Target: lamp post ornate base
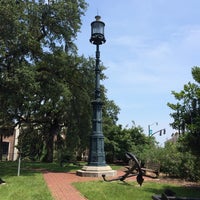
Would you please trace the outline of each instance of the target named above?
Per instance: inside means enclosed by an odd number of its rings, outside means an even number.
[[[112,170],[110,166],[106,165],[104,147],[104,138],[102,130],[102,106],[103,104],[101,100],[100,89],[100,65],[99,67],[100,60],[100,56],[99,45],[103,44],[106,41],[104,37],[104,28],[105,24],[101,21],[100,20],[100,16],[96,16],[96,21],[92,22],[91,25],[92,29],[90,42],[95,45],[96,45],[96,57],[95,78],[95,98],[93,102],[92,100],[93,111],[92,130],[92,134],[90,138],[90,143],[89,156],[88,165],[83,167],[80,171],[79,169],[76,174],[80,176],[98,177],[103,175],[110,176],[115,176],[117,171],[113,170]]]
[[[116,170],[111,170],[113,169],[109,166],[108,165],[104,166],[84,166],[81,170],[77,170],[76,173],[78,176],[87,177],[102,177],[102,175],[110,176],[114,176],[117,175]]]

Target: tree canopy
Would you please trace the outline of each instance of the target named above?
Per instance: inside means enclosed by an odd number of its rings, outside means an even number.
[[[86,4],[83,0],[73,1],[62,0],[45,3],[42,1],[19,1],[9,0],[0,2],[0,74],[0,87],[1,91],[0,98],[2,107],[0,111],[1,117],[1,129],[13,122],[19,125],[25,132],[33,130],[27,127],[32,127],[39,132],[43,132],[42,138],[45,142],[47,152],[44,160],[48,161],[52,161],[53,157],[53,142],[55,137],[66,124],[70,124],[69,122],[73,114],[72,109],[74,102],[78,102],[78,94],[82,96],[79,100],[84,101],[89,98],[88,88],[91,86],[83,82],[84,73],[88,73],[88,69],[81,66],[89,62],[85,59],[77,56],[76,49],[74,41],[81,26],[81,18],[86,8]],[[77,103],[77,110],[82,108]],[[89,72],[93,69],[89,64]],[[79,91],[75,92],[74,87]]]
[[[185,147],[190,150],[195,154],[200,155],[200,148],[199,150],[200,142],[200,85],[199,87],[200,81],[200,68],[196,66],[192,68],[192,75],[196,83],[193,83],[189,82],[189,83],[184,85],[183,89],[179,92],[172,91],[172,93],[177,101],[177,104],[169,103],[168,102],[168,106],[174,111],[170,114],[174,120],[171,124],[172,127],[178,131],[179,135],[183,137],[182,143],[183,142]]]

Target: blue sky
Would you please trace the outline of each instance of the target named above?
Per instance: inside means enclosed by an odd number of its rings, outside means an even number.
[[[91,56],[95,57],[95,46],[89,43],[90,33],[91,29],[90,24],[98,12],[105,24],[105,31],[106,43],[100,46],[101,60],[108,69],[104,72],[108,79],[102,82],[108,90],[107,94],[108,98],[114,100],[121,110],[119,116],[119,124],[131,126],[133,121],[142,127],[147,135],[148,129],[148,125],[158,122],[158,125],[152,125],[153,132],[165,128],[168,133],[160,138],[159,134],[155,135],[157,140],[162,144],[167,139],[169,139],[174,131],[168,124],[173,121],[169,115],[171,111],[167,106],[167,102],[173,103],[177,102],[171,94],[171,90],[180,91],[189,81],[194,82],[191,73],[192,66],[200,66],[200,58],[199,54],[200,50],[200,1],[198,0],[102,0],[87,0],[89,5],[87,11],[82,19],[83,24],[81,30],[77,38],[77,44],[80,55]]]

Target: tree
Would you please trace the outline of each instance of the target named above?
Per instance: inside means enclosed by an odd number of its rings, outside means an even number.
[[[46,4],[41,1],[19,1],[10,0],[0,2],[0,76],[1,90],[0,101],[5,107],[1,108],[0,112],[2,116],[8,116],[5,123],[10,123],[14,121],[17,124],[21,125],[25,123],[31,123],[36,127],[45,132],[44,139],[47,150],[46,161],[52,161],[53,156],[52,147],[54,137],[60,130],[63,125],[61,118],[67,121],[66,116],[68,112],[63,112],[70,101],[72,96],[70,92],[69,86],[66,86],[67,80],[65,76],[77,63],[73,61],[76,57],[76,47],[73,42],[81,25],[81,17],[84,13],[86,6],[85,2],[82,0],[72,2],[67,0],[61,0]],[[59,116],[60,112],[65,113]]]
[[[177,101],[177,104],[168,103],[168,106],[175,112],[170,114],[173,117],[174,121],[171,125],[174,128],[178,130],[179,134],[181,134],[184,139],[182,141],[187,148],[191,150],[194,154],[199,155],[200,155],[200,151],[199,147],[200,143],[200,88],[198,84],[200,83],[200,76],[199,78],[200,72],[200,68],[198,67],[193,67],[192,69],[192,73],[194,80],[198,83],[191,83],[185,84],[183,90],[179,92],[172,91],[172,93]]]
[[[145,150],[155,146],[155,141],[151,138],[147,137],[143,132],[143,130],[140,126],[136,126],[133,122],[133,126],[130,128],[127,127],[123,128],[122,125],[118,125],[114,124],[113,125],[106,128],[105,135],[105,148],[107,155],[107,160],[108,158],[110,162],[112,162],[116,160],[121,160],[126,161],[125,153],[127,152],[131,152],[135,154],[138,158],[142,160],[146,158],[144,155]]]

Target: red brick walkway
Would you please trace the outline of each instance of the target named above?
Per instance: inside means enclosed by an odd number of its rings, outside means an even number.
[[[76,182],[83,182],[87,181],[101,179],[102,181],[102,178],[82,177],[78,176],[74,173],[69,172],[63,173],[56,173],[50,172],[47,172],[43,173],[44,178],[55,200],[86,200],[71,184],[71,183]],[[125,173],[121,171],[118,171],[118,174],[117,177]],[[135,180],[135,176],[131,178],[128,179],[131,180]]]
[[[99,178],[82,177],[78,176],[74,173],[66,172],[68,173],[60,173],[46,172],[44,173],[43,174],[44,178],[55,200],[86,200],[71,184],[71,183],[76,182],[81,182],[98,179]]]

